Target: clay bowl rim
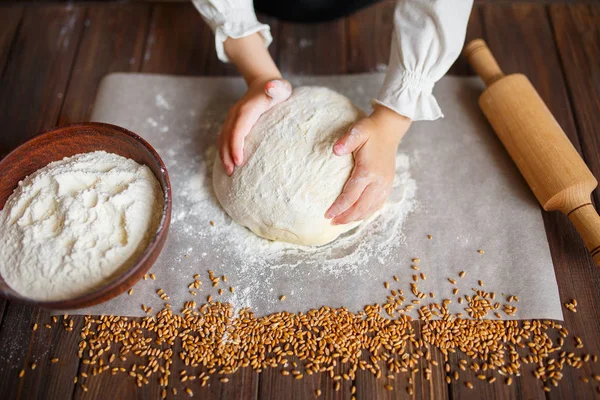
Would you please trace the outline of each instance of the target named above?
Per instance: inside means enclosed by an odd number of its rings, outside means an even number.
[[[86,122],[69,124],[43,131],[20,145],[4,156],[0,161],[0,177],[6,160],[10,160],[18,153],[40,141],[48,139],[52,140],[52,136],[58,136],[69,130],[76,130],[80,128],[92,129],[101,135],[105,135],[107,130],[117,135],[125,135],[140,143],[149,154],[161,171],[160,177],[153,173],[161,186],[164,201],[160,222],[151,240],[144,251],[135,263],[102,286],[92,291],[76,297],[64,300],[42,301],[20,296],[5,282],[4,283],[10,290],[0,290],[0,296],[8,300],[49,309],[61,310],[82,308],[102,303],[120,295],[142,278],[145,273],[150,269],[160,254],[168,235],[172,205],[171,185],[168,172],[162,159],[153,147],[139,135],[119,126],[111,124],[98,122]],[[15,181],[13,186],[16,188],[19,181],[26,177],[22,176]]]

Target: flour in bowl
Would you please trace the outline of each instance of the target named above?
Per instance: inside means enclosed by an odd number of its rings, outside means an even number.
[[[21,181],[0,212],[0,274],[9,286],[24,297],[46,301],[69,299],[93,290],[132,265],[146,248],[156,231],[160,222],[163,205],[163,198],[160,184],[148,167],[118,155],[98,151],[73,156],[48,164]]]

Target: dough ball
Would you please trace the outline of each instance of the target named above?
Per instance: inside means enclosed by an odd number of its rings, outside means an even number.
[[[353,169],[354,160],[352,155],[336,156],[332,150],[333,145],[353,123],[364,116],[363,112],[351,103],[349,99],[329,89],[320,87],[301,87],[295,89],[291,97],[262,115],[246,138],[244,152],[245,165],[235,171],[232,177],[228,177],[219,158],[215,160],[213,183],[218,200],[234,221],[248,228],[254,233],[267,239],[314,246],[323,245],[334,240],[341,234],[357,226],[360,222],[333,226],[324,214],[341,192]]]

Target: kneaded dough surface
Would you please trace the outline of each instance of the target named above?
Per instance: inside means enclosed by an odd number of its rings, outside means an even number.
[[[353,155],[337,156],[332,151],[333,145],[355,121],[364,116],[363,112],[351,103],[349,99],[329,89],[321,87],[301,87],[295,89],[291,97],[262,115],[246,138],[244,150],[245,165],[235,171],[232,177],[228,177],[219,158],[215,160],[213,182],[218,201],[235,222],[245,226],[258,235],[271,240],[283,241],[303,245],[322,245],[333,241],[341,234],[355,227],[360,223],[333,226],[323,215],[340,193],[354,166]]]

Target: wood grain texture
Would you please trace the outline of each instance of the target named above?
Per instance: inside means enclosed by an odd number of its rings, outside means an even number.
[[[80,339],[79,335],[82,325],[83,317],[68,317],[67,321],[73,319],[72,331],[66,332],[63,323],[63,316],[57,317],[58,321],[54,324],[50,315],[47,311],[41,310],[38,315],[37,322],[39,326],[37,331],[32,333],[30,341],[31,356],[27,362],[36,362],[37,366],[35,370],[29,368],[23,381],[23,386],[20,397],[24,399],[37,398],[47,399],[62,398],[73,393],[74,387],[73,378],[76,376],[80,361],[76,353],[77,345]],[[43,325],[48,323],[53,327],[49,329]],[[58,357],[58,362],[54,363],[50,360]]]
[[[4,343],[0,347],[0,398],[7,399],[27,398],[24,394],[35,396],[35,383],[39,381],[38,371],[31,371],[30,365],[41,356],[33,352],[35,340],[33,340],[32,327],[39,319],[40,311],[25,305],[14,303],[8,303],[0,330],[0,340]],[[22,369],[25,370],[25,376],[20,379],[19,374]]]
[[[15,147],[19,143],[44,129],[52,127],[56,124],[83,27],[84,7],[46,6],[35,6],[26,9],[18,36],[15,41],[0,84],[0,123],[8,134],[0,136],[0,155]]]
[[[562,75],[561,66],[545,7],[534,5],[484,6],[483,21],[489,46],[505,73],[521,72],[527,75],[575,147],[581,149],[567,92]],[[600,289],[599,274],[577,233],[566,217],[556,212],[548,213],[544,212],[543,215],[562,302],[575,298],[584,303],[575,315],[565,310],[565,324],[572,335],[580,336],[591,353],[599,351],[600,328],[596,322],[600,317],[597,302],[590,293],[598,293]],[[580,372],[567,368],[563,371],[565,377],[558,388],[553,388],[550,397],[576,398],[590,398],[593,394],[593,385],[585,385],[579,381]],[[542,397],[540,382],[527,372],[520,379],[517,386],[520,395]]]
[[[600,64],[600,7],[597,3],[588,5],[553,5],[550,9],[550,15],[554,30],[554,35],[556,40],[568,87],[579,132],[579,136],[582,146],[582,152],[588,165],[596,177],[600,180],[600,138],[598,134],[600,123]],[[600,204],[600,194],[596,191],[595,196],[596,204]]]
[[[437,366],[433,364],[421,357],[419,360],[416,374],[411,371],[400,373],[395,373],[391,379],[386,376],[387,370],[384,363],[380,361],[379,365],[382,371],[382,377],[378,379],[368,370],[358,370],[356,379],[357,399],[366,398],[389,399],[403,398],[414,399],[449,399],[448,388],[444,380],[445,377],[443,355],[438,351],[432,351],[431,356],[431,360],[437,362]],[[415,336],[415,340],[420,340],[421,336],[420,332],[421,324],[418,320],[411,323]],[[407,354],[415,354],[415,349],[412,343],[407,344]],[[425,368],[429,368],[431,372],[431,379],[427,380],[425,377]],[[368,356],[365,361],[370,363]],[[421,347],[422,352],[426,351]],[[413,392],[411,396],[409,390]]]
[[[0,11],[0,79],[2,78],[14,41],[16,37],[18,28],[24,12],[23,7],[17,6],[10,7],[8,6],[1,6]],[[1,325],[7,301],[3,299],[0,299],[0,327]],[[0,155],[4,152],[0,144]]]
[[[393,16],[395,5],[393,2],[384,2],[364,9],[352,15],[347,18],[348,48],[347,73],[358,73],[380,71],[384,71],[387,67],[390,53],[391,37],[393,30]]]
[[[600,141],[598,137],[598,127],[600,103],[600,32],[600,9],[597,4],[569,6],[558,5],[550,7],[549,14],[554,30],[554,34],[566,80],[578,129],[582,152],[585,160],[598,180],[600,174]],[[574,315],[568,311],[566,316],[568,328],[581,336],[589,350],[596,353],[600,352],[600,330],[597,324],[585,323],[590,317],[597,320],[600,316],[600,304],[597,296],[600,286],[597,271],[580,270],[579,268],[572,284],[574,290],[568,294],[583,304],[578,310],[577,314],[585,312],[585,315]],[[584,391],[581,384],[569,380],[565,385],[561,385],[556,392],[551,393],[551,397],[566,399],[570,396],[588,396],[592,388]],[[600,196],[597,188],[594,195],[596,205],[600,204]],[[580,375],[589,375],[591,371],[587,368]],[[596,364],[592,370],[597,374],[600,369]]]
[[[154,4],[152,11],[152,18],[149,32],[146,43],[141,72],[183,75],[206,75],[210,59],[214,59],[211,63],[213,74],[233,73],[234,69],[232,65],[217,67],[214,39],[211,32],[191,3],[183,3],[179,4]]]
[[[347,49],[346,20],[338,20],[338,21],[308,25],[285,23],[280,23],[279,38],[279,57],[278,64],[282,74],[310,75],[341,74],[347,72]]]
[[[258,399],[272,399],[276,398],[301,399],[310,399],[317,398],[316,391],[321,389],[321,395],[318,399],[351,399],[351,394],[352,380],[341,380],[339,390],[335,390],[335,382],[328,373],[318,373],[311,375],[304,373],[302,379],[295,379],[291,373],[294,368],[291,364],[284,368],[269,368],[261,372],[258,390]],[[334,368],[334,375],[342,375],[348,372],[349,366],[338,363]],[[285,376],[280,372],[284,369],[288,371],[290,375]],[[294,360],[300,366],[307,363],[294,359]]]
[[[59,125],[77,122],[88,121],[98,86],[102,78],[107,74],[115,72],[138,72],[142,64],[142,57],[148,28],[151,6],[143,4],[94,4],[87,7],[83,35],[77,58],[65,97],[65,101],[59,120]]]
[[[23,7],[18,7],[0,6],[0,26],[3,26],[0,30],[0,79],[3,75],[4,69],[17,32],[17,29],[21,21],[23,13]]]

